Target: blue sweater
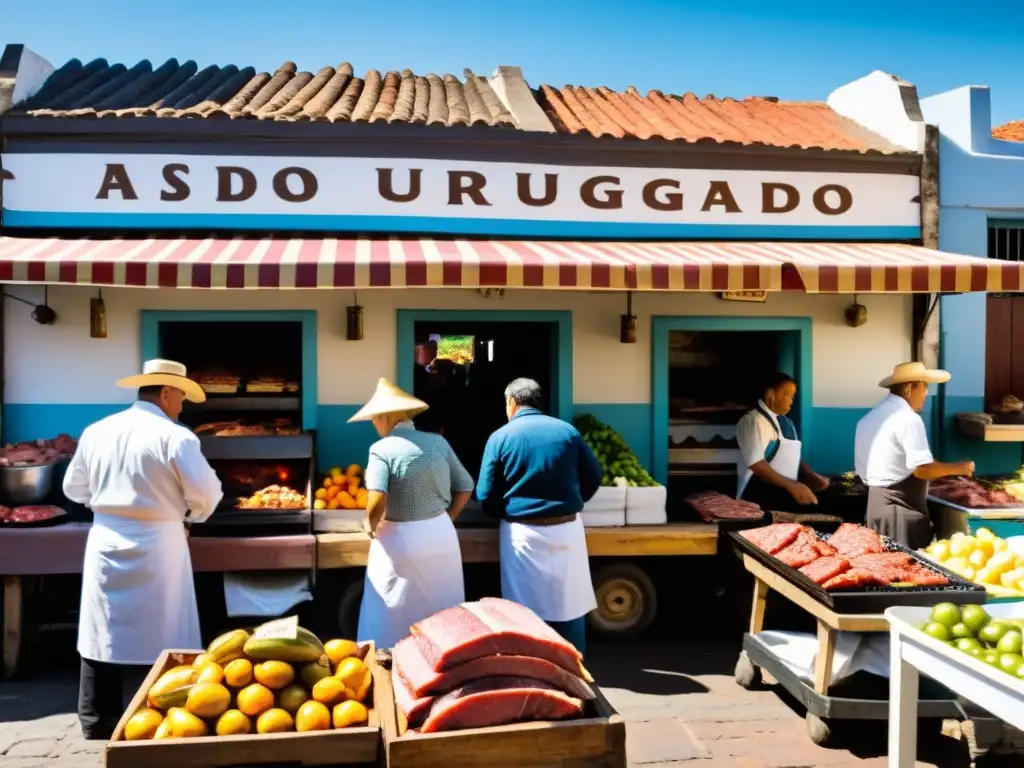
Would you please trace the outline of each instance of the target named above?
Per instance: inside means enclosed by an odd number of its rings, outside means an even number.
[[[526,520],[530,518],[555,518],[579,513],[585,504],[598,490],[602,475],[601,466],[576,429],[568,423],[546,415],[535,409],[525,408],[519,410],[509,423],[492,434],[486,445],[476,489],[476,495],[486,513],[511,520]]]

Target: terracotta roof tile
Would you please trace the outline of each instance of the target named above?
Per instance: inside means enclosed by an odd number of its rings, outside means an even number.
[[[1024,142],[1024,120],[1016,120],[1004,124],[992,130],[992,137],[1007,141]]]
[[[711,95],[702,99],[691,93],[672,95],[653,90],[645,96],[631,86],[623,93],[602,86],[595,88],[543,85],[534,92],[537,100],[559,132],[621,138],[678,140],[688,142],[708,141],[742,144],[890,153],[909,152],[835,112],[825,102],[784,102],[768,97],[749,97],[742,100],[717,98]]]
[[[201,69],[193,60],[182,63],[173,58],[156,68],[147,60],[130,67],[97,59],[86,64],[74,58],[53,73],[37,94],[9,114],[70,118],[155,117],[270,120],[279,121],[380,122],[417,124],[515,127],[515,121],[487,81],[466,69],[462,80],[451,74],[418,76],[408,70],[383,74],[372,69],[362,78],[354,77],[353,65],[345,63],[311,72],[299,71],[293,62],[285,62],[273,73],[258,73],[253,67],[221,66],[212,65]]]

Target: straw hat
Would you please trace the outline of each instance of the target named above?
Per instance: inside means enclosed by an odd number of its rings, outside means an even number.
[[[116,384],[120,387],[136,389],[147,386],[165,386],[177,389],[183,392],[187,400],[196,403],[203,403],[206,399],[206,394],[200,385],[187,377],[186,367],[182,364],[174,361],[159,359],[145,361],[143,368],[143,373],[118,380]]]
[[[368,402],[353,416],[347,421],[351,422],[368,421],[377,416],[398,413],[406,413],[411,417],[426,411],[429,407],[426,403],[405,392],[383,376],[379,381],[375,392]]]
[[[907,383],[922,382],[929,384],[941,384],[950,381],[952,375],[945,370],[927,369],[921,362],[909,362],[900,364],[895,367],[892,375],[885,378],[878,384],[882,388],[889,388],[895,385]]]

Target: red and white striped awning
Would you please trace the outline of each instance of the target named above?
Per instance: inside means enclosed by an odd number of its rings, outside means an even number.
[[[167,288],[261,289],[400,288],[412,287],[515,288],[575,290],[698,291],[712,292],[799,289],[809,293],[1008,292],[1024,290],[1024,265],[947,253],[903,244],[771,242],[581,242],[388,238],[294,238],[272,236],[223,238],[77,239],[0,237],[0,282]]]

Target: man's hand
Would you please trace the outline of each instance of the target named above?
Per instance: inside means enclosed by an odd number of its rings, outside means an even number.
[[[375,532],[374,527],[371,522],[367,515],[363,520],[363,529],[367,536],[372,539],[375,538]]]
[[[975,469],[975,463],[971,460],[967,461],[961,462],[960,466],[960,470],[959,474],[969,477],[974,475]]]
[[[816,505],[818,502],[817,498],[807,485],[799,482],[793,482],[787,489],[799,505]]]
[[[807,481],[806,485],[814,492],[820,492],[826,490],[830,485],[830,479],[815,472],[810,472],[807,477]]]

